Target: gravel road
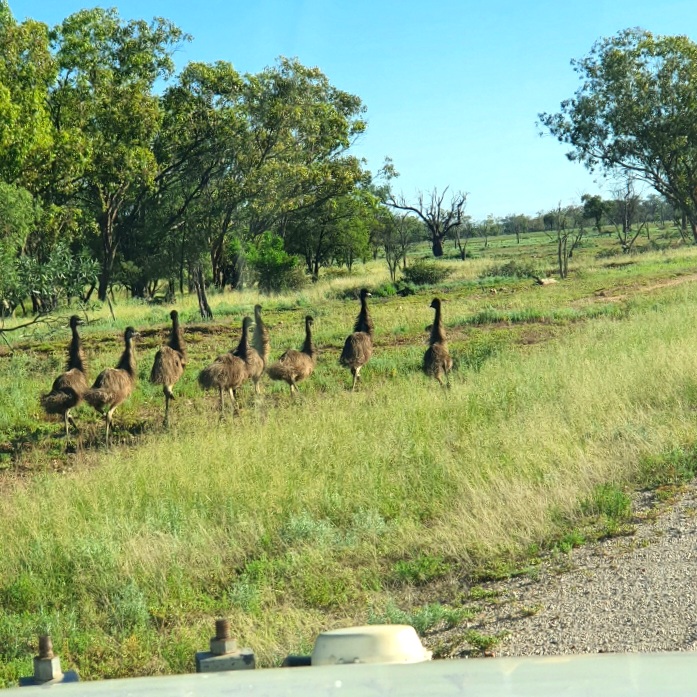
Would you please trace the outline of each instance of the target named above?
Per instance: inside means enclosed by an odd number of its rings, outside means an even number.
[[[470,628],[485,634],[508,633],[494,652],[500,656],[546,655],[578,653],[621,652],[688,651],[697,649],[697,485],[690,485],[677,501],[655,507],[650,495],[638,496],[634,506],[638,514],[635,535],[614,538],[575,549],[564,560],[568,570],[559,572],[558,559],[545,562],[536,578],[522,577],[503,582],[486,584],[485,589],[498,594],[471,623]]]

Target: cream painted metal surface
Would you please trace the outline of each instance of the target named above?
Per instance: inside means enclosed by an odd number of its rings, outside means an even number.
[[[414,628],[408,625],[368,625],[325,631],[316,638],[311,660],[312,666],[359,663],[412,663],[430,660],[433,652],[425,650]]]
[[[532,658],[502,658],[437,661],[400,665],[365,664],[263,669],[262,670],[104,681],[17,688],[2,691],[8,697],[46,697],[47,690],[63,697],[170,697],[231,697],[242,696],[265,697],[304,697],[311,695],[346,697],[374,697],[381,695],[444,697],[463,695],[471,697],[693,697],[697,692],[697,653],[679,653],[633,654],[610,654]]]

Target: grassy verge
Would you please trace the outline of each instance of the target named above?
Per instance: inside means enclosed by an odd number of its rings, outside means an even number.
[[[561,538],[585,499],[585,513],[622,505],[597,489],[609,483],[621,488],[657,468],[655,455],[693,441],[697,329],[691,320],[697,292],[688,285],[669,291],[669,301],[641,306],[620,322],[604,317],[572,327],[556,341],[521,349],[505,345],[476,368],[461,368],[450,391],[440,390],[416,372],[400,369],[421,354],[410,346],[383,347],[366,373],[363,389],[354,395],[339,387],[346,378],[328,355],[324,365],[331,390],[309,389],[294,404],[272,391],[259,401],[251,398],[242,417],[218,422],[213,402],[201,396],[177,403],[177,426],[170,433],[146,432],[136,447],[122,447],[113,452],[81,451],[78,472],[58,477],[52,472],[9,486],[0,504],[0,603],[1,679],[8,682],[29,669],[29,643],[38,631],[51,631],[59,652],[87,678],[190,670],[195,650],[205,647],[213,616],[228,615],[241,642],[255,648],[263,666],[277,662],[288,652],[305,650],[317,631],[330,626],[388,616],[401,590],[458,574],[482,573],[494,559],[515,558],[531,546]]]
[[[0,487],[0,686],[30,672],[36,633],[49,631],[64,662],[88,678],[190,671],[195,651],[206,648],[214,616],[228,616],[241,643],[255,648],[261,665],[277,664],[287,653],[307,651],[318,630],[350,623],[408,620],[422,631],[467,620],[477,593],[454,591],[460,581],[513,573],[520,561],[552,546],[564,552],[594,534],[618,534],[629,521],[627,486],[678,486],[695,474],[697,331],[693,318],[697,289],[687,282],[644,293],[635,285],[656,286],[689,277],[696,257],[693,249],[673,254],[650,253],[619,267],[584,265],[572,281],[542,289],[518,278],[498,279],[492,288],[478,283],[486,263],[453,264],[445,316],[456,366],[452,390],[441,390],[419,372],[433,288],[407,298],[373,299],[377,347],[358,393],[348,393],[349,374],[337,364],[338,351],[359,307],[343,299],[348,288],[385,282],[384,270],[363,278],[337,277],[297,295],[263,300],[275,354],[302,342],[302,316],[313,313],[320,358],[315,375],[301,387],[302,398],[291,402],[285,385],[265,384],[263,398],[246,391],[242,417],[219,421],[214,399],[197,390],[196,371],[235,343],[240,320],[260,298],[255,292],[212,297],[219,324],[196,323],[192,298],[181,303],[191,363],[178,386],[171,431],[160,429],[162,394],[146,382],[153,354],[164,338],[168,309],[132,303],[117,306],[117,323],[96,308],[84,333],[92,375],[119,358],[122,328],[131,323],[144,331],[138,347],[140,385],[116,414],[118,448],[101,450],[102,425],[86,407],[78,410],[83,434],[68,445],[56,435],[60,427],[41,416],[37,397],[63,367],[66,340],[58,333],[26,338],[14,355],[0,359]],[[434,603],[429,588],[448,587],[452,603]],[[472,635],[470,643],[484,653],[493,639]]]

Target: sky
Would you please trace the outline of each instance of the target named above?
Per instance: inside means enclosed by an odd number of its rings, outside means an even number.
[[[577,204],[584,193],[609,196],[612,185],[565,157],[567,148],[537,126],[539,112],[558,112],[561,101],[572,96],[581,84],[569,61],[587,56],[595,41],[629,27],[640,27],[656,34],[685,34],[697,42],[697,3],[691,0],[433,0],[172,0],[8,0],[16,20],[31,18],[53,26],[77,10],[98,6],[117,8],[123,20],[166,17],[194,38],[174,55],[178,71],[191,61],[229,61],[240,73],[255,73],[275,63],[278,56],[296,57],[305,65],[319,67],[334,86],[359,96],[366,108],[367,129],[351,149],[375,174],[389,156],[400,175],[392,184],[393,191],[413,203],[420,192],[427,196],[434,190],[467,193],[467,212],[475,221],[514,214],[534,215],[561,205]]]

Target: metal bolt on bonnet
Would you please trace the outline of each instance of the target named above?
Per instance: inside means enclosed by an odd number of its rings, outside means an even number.
[[[215,626],[216,636],[210,639],[210,652],[198,652],[195,657],[196,672],[211,672],[248,669],[255,669],[255,658],[252,649],[239,649],[236,640],[231,636],[230,623],[226,618],[216,619]]]
[[[36,685],[52,682],[77,682],[79,678],[75,671],[68,671],[65,673],[61,670],[60,657],[54,654],[52,640],[50,635],[41,635],[38,640],[39,646],[39,654],[33,658],[34,675],[30,678],[20,678],[20,686]]]
[[[236,640],[231,636],[229,619],[217,619],[215,624],[216,628],[216,635],[210,641],[210,652],[215,655],[223,655],[237,652],[238,649]]]

